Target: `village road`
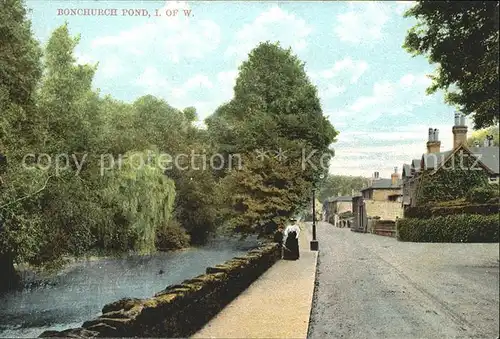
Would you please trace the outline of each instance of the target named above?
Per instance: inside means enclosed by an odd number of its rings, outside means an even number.
[[[308,338],[497,338],[499,334],[499,244],[451,244],[399,242],[392,238],[369,234],[356,233],[347,228],[340,229],[326,223],[319,223],[317,231],[320,251],[315,294]]]

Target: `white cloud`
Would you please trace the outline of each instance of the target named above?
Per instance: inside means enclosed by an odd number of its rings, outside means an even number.
[[[346,13],[344,13],[337,15],[334,27],[334,32],[338,38],[342,41],[354,43],[366,42],[370,42],[381,39],[383,35],[383,28],[390,18],[389,8],[387,4],[375,2],[351,2],[350,4],[351,10]]]
[[[330,79],[336,77],[340,75],[346,75],[350,76],[350,80],[351,84],[356,83],[362,75],[366,72],[369,67],[367,62],[363,60],[353,60],[349,57],[345,57],[345,58],[334,63],[333,67],[319,72],[319,74],[313,73],[316,78],[320,77],[326,79]]]
[[[228,47],[225,53],[226,57],[235,57],[238,63],[247,57],[248,53],[261,42],[266,41],[279,41],[282,47],[290,47],[296,53],[304,49],[307,45],[307,39],[312,31],[311,27],[302,19],[297,17],[293,14],[287,12],[276,6],[262,13],[250,24],[244,25],[235,35],[232,45]]]
[[[405,11],[412,7],[418,2],[414,1],[395,1],[395,9],[394,7],[395,12],[399,15],[403,15]]]
[[[169,17],[153,18],[148,22],[132,27],[117,34],[99,37],[93,40],[91,44],[94,49],[105,48],[115,48],[118,54],[127,53],[137,57],[147,57],[151,52],[160,53],[173,62],[178,62],[182,59],[189,58],[195,58],[200,59],[216,49],[220,42],[221,33],[220,28],[216,23],[210,20],[194,20],[184,15],[178,15]],[[167,1],[166,5],[161,11],[168,9],[179,9],[177,10],[189,9],[189,5],[185,2],[171,1]]]
[[[147,67],[141,75],[136,80],[136,84],[142,87],[151,94],[164,95],[166,99],[170,99],[169,96],[176,98],[183,98],[187,96],[189,92],[196,90],[213,89],[213,84],[207,76],[202,74],[197,74],[193,76],[180,85],[175,85],[166,80],[155,67]]]
[[[75,51],[74,54],[75,60],[76,58],[76,63],[81,65],[86,64],[94,64],[98,62],[98,61],[96,58],[89,54],[85,54],[78,51]]]
[[[359,112],[368,110],[372,110],[381,106],[389,102],[394,98],[395,94],[395,86],[391,83],[387,81],[382,82],[378,82],[374,84],[372,94],[368,96],[359,97],[349,108],[349,110],[355,112]]]
[[[173,106],[179,108],[194,106],[197,110],[198,115],[201,121],[214,111],[220,104],[231,99],[233,92],[232,92],[238,71],[234,70],[224,71],[220,72],[212,79],[203,74],[197,74],[182,83],[178,84],[165,78],[155,67],[146,67],[144,70],[133,83],[142,88],[144,93],[156,95],[165,99]],[[196,94],[200,94],[211,99],[203,100],[196,99]]]
[[[222,99],[221,102],[229,100],[233,95],[233,89],[235,85],[238,74],[238,70],[232,70],[228,71],[222,71],[217,74],[218,88],[218,94],[217,99]]]
[[[400,174],[404,163],[410,163],[412,159],[418,159],[422,154],[426,152],[426,144],[428,136],[428,128],[435,128],[439,130],[439,137],[442,151],[451,149],[453,144],[452,123],[450,120],[450,124],[432,124],[428,125],[422,124],[416,124],[398,127],[397,130],[384,132],[376,131],[370,128],[363,130],[341,132],[338,138],[338,142],[334,144],[335,152],[335,156],[331,163],[330,173],[349,175],[360,175],[369,176],[375,171],[379,171],[383,177],[389,177],[394,167],[398,167]]]
[[[347,118],[363,124],[368,124],[376,120],[382,115],[409,115],[415,108],[424,104],[424,102],[431,99],[425,93],[425,89],[430,85],[430,79],[424,74],[406,74],[397,81],[393,82],[384,80],[374,83],[371,94],[359,97],[353,102],[345,108],[331,114],[334,119],[340,117]]]
[[[158,70],[154,67],[147,67],[141,75],[137,79],[135,83],[142,87],[146,90],[148,94],[157,95],[165,94],[165,91],[171,90],[171,85],[164,77],[160,76]]]
[[[111,78],[119,74],[126,69],[126,67],[122,59],[115,55],[111,54],[105,55],[99,60],[95,55],[91,54],[82,53],[76,50],[74,54],[76,61],[76,63],[81,65],[86,64],[90,64],[94,65],[98,63],[97,72],[97,76],[102,76],[106,79]]]
[[[126,67],[122,59],[115,55],[111,55],[107,57],[106,57],[103,62],[99,64],[98,68],[98,72],[99,72],[106,78],[110,78],[115,76],[121,73]]]
[[[326,88],[320,90],[320,97],[325,99],[327,98],[331,98],[336,97],[346,91],[346,87],[344,86],[337,86],[333,84],[329,84]]]
[[[421,75],[407,74],[400,78],[399,83],[401,86],[406,87],[410,87],[414,85],[421,86],[426,88],[430,86],[432,82],[432,80],[426,75]]]

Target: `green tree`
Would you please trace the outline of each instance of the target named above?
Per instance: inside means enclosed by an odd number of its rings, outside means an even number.
[[[499,99],[499,1],[417,1],[416,5],[405,12],[405,17],[413,17],[417,19],[417,25],[410,29],[405,39],[404,48],[414,55],[424,55],[428,57],[430,63],[438,64],[436,72],[432,77],[433,82],[427,93],[433,93],[440,89],[446,90],[446,102],[455,105],[465,114],[473,114],[474,123],[476,128],[483,128],[498,122]]]
[[[155,250],[156,236],[161,229],[167,226],[172,214],[175,198],[175,183],[165,175],[158,163],[161,160],[157,151],[153,150],[146,152],[130,152],[125,155],[122,162],[114,169],[106,172],[107,187],[103,190],[103,200],[105,204],[118,207],[114,216],[117,228],[111,235],[111,239],[117,232],[125,236],[125,249],[131,249],[144,253],[150,253]]]
[[[44,56],[45,72],[37,99],[39,107],[35,122],[37,129],[34,134],[41,136],[39,141],[43,152],[48,153],[58,152],[60,153],[87,152],[95,147],[94,143],[101,133],[102,119],[98,107],[98,96],[92,89],[92,82],[97,66],[75,64],[75,58],[73,52],[79,41],[79,37],[74,38],[70,36],[67,24],[63,24],[53,32],[46,46]]]
[[[351,195],[353,189],[357,194],[363,188],[369,186],[370,179],[368,178],[352,176],[334,175],[329,175],[323,182],[320,187],[319,196],[319,200],[322,202],[328,198],[333,197],[340,195]]]
[[[284,50],[278,44],[262,43],[250,52],[248,59],[240,67],[240,72],[234,88],[234,98],[229,102],[221,106],[207,121],[209,131],[220,147],[221,152],[227,156],[237,153],[243,159],[243,170],[225,170],[223,182],[231,209],[228,225],[233,229],[243,233],[262,232],[270,230],[308,202],[313,183],[317,182],[321,174],[326,173],[328,161],[333,154],[328,147],[335,139],[337,132],[322,113],[321,107],[316,88],[311,84],[305,72],[303,63],[289,50]]]
[[[13,264],[18,256],[30,256],[37,250],[37,231],[40,221],[36,203],[32,198],[38,189],[42,188],[46,178],[45,174],[38,171],[32,174],[25,171],[19,166],[19,162],[31,140],[32,135],[25,133],[30,129],[29,118],[34,111],[33,94],[42,73],[40,60],[41,50],[31,31],[31,23],[26,17],[26,13],[22,1],[14,0],[7,0],[0,2],[0,157],[4,159],[3,163],[0,167],[0,273],[2,277],[0,281],[0,290],[10,287],[18,282],[18,277],[15,273]]]
[[[488,128],[473,131],[471,136],[468,140],[467,142],[469,146],[473,146],[477,144],[480,146],[483,146],[487,135],[493,135],[493,144],[494,146],[498,146],[500,145],[499,136],[499,127],[498,125],[496,126],[492,126]]]

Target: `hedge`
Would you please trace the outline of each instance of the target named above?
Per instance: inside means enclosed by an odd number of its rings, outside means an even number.
[[[498,196],[498,190],[492,185],[487,185],[489,186],[484,186],[476,187],[471,189],[467,192],[466,197],[467,201],[474,203],[486,203],[490,200]]]
[[[250,251],[244,256],[234,258],[222,264],[207,268],[205,274],[184,281],[180,284],[167,286],[164,290],[147,299],[126,298],[104,306],[100,317],[83,323],[82,327],[59,331],[45,331],[39,337],[78,337],[82,338],[103,337],[190,337],[200,329],[216,314],[250,285],[254,281],[280,258],[280,247],[276,244],[266,244],[257,249]]]
[[[404,218],[416,218],[425,219],[440,216],[444,216],[462,214],[472,214],[487,215],[498,214],[500,211],[500,206],[497,202],[492,204],[477,204],[475,205],[471,204],[452,206],[425,206],[409,207],[405,209],[404,214]]]
[[[401,241],[424,242],[450,242],[455,243],[459,242],[480,243],[499,242],[499,214],[490,215],[468,214],[459,214],[457,215],[450,215],[433,217],[428,219],[408,218],[399,219],[397,223],[397,238]]]

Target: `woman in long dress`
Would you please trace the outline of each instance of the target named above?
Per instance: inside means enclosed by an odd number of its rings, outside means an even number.
[[[297,219],[291,218],[291,225],[287,226],[284,232],[284,237],[283,241],[284,245],[284,252],[283,259],[292,260],[296,260],[300,258],[299,249],[298,239],[300,232],[300,228],[296,223]]]

